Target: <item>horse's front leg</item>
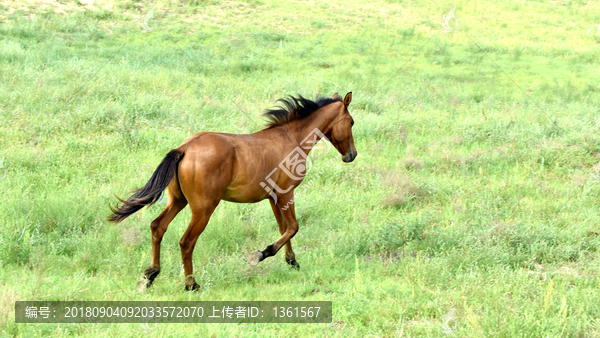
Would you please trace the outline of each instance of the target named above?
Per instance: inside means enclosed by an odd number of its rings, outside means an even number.
[[[276,207],[281,214],[282,220],[286,227],[282,234],[282,236],[272,244],[262,251],[256,251],[251,254],[248,260],[248,263],[253,266],[257,265],[261,261],[268,257],[273,256],[298,232],[298,223],[296,219],[293,195],[293,191],[278,197],[278,201]],[[291,250],[291,244],[289,248],[292,255],[291,258],[295,259]],[[282,229],[280,225],[280,231]]]
[[[283,219],[282,213],[280,209],[276,204],[274,200],[270,198],[269,201],[271,206],[279,228],[280,234],[282,235],[286,232],[287,227]],[[295,254],[293,251],[291,244],[291,239],[285,243],[285,259],[287,263],[297,269],[301,268],[300,267],[295,258]]]

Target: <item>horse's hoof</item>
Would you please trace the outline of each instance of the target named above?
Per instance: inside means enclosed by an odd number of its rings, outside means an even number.
[[[185,290],[188,291],[196,291],[200,289],[200,285],[195,282],[193,282],[195,283],[191,286],[186,285]]]
[[[258,251],[253,252],[248,259],[248,263],[252,266],[256,266],[262,259],[263,255],[262,252]]]
[[[293,260],[287,260],[286,258],[286,263],[288,264],[295,269],[298,270],[300,269],[300,266],[295,259]]]
[[[152,286],[153,282],[160,272],[160,271],[161,270],[150,267],[145,270],[144,275],[140,280],[137,285],[137,288],[140,293],[142,293]]]
[[[139,293],[142,293],[146,291],[152,285],[152,281],[149,280],[144,277],[138,281],[137,285],[137,289]]]

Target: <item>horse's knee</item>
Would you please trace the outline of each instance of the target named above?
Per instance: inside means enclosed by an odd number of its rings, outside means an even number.
[[[179,242],[179,245],[182,252],[184,252],[188,250],[189,246],[189,242],[186,238],[182,238]]]
[[[185,237],[183,237],[179,242],[180,247],[182,254],[190,254],[191,256],[192,250],[193,252],[195,242]]]
[[[153,221],[150,226],[151,230],[152,237],[152,241],[155,242],[160,243],[162,240],[163,236],[166,231],[165,227],[161,227],[159,222]]]
[[[161,227],[161,223],[159,220],[155,220],[151,222],[150,227],[152,235],[157,238],[162,238],[162,237],[166,231],[166,226],[162,225]]]
[[[290,236],[290,238],[294,237],[297,232],[298,232],[299,227],[297,222],[295,222],[293,223],[288,225],[286,231]]]

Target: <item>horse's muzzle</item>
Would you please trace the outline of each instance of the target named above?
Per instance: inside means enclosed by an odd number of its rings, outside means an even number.
[[[346,154],[346,155],[342,157],[342,160],[347,163],[352,162],[357,156],[357,151],[351,151]]]

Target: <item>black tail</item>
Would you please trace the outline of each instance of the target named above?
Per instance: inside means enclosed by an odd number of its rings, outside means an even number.
[[[150,179],[145,186],[138,190],[134,191],[133,195],[126,200],[124,200],[116,196],[122,204],[119,208],[118,203],[114,208],[110,206],[113,213],[107,220],[118,223],[147,205],[152,205],[157,201],[176,173],[178,165],[183,156],[183,152],[175,148],[169,152],[155,171]]]

